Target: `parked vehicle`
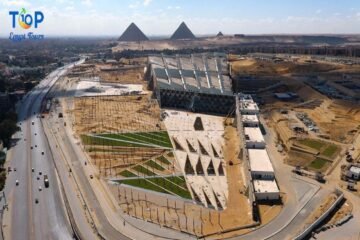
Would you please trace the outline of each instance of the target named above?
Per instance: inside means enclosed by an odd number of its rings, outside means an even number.
[[[47,189],[49,187],[49,183],[48,176],[46,175],[44,175],[44,184]]]

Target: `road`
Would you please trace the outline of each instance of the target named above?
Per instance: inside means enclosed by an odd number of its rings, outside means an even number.
[[[37,117],[40,111],[42,101],[52,86],[60,76],[66,73],[67,69],[71,68],[74,65],[68,65],[55,71],[50,74],[23,99],[18,109],[19,126],[21,127],[21,131],[15,134],[16,144],[11,150],[10,159],[10,166],[13,170],[8,176],[4,192],[7,196],[10,215],[10,239],[72,239],[73,233],[64,206],[63,197],[60,190],[58,177],[54,166],[54,162],[41,123],[41,119]],[[43,178],[45,174],[49,177],[50,188],[45,188]],[[17,179],[19,183],[17,187],[15,183]],[[37,198],[38,203],[34,202]]]

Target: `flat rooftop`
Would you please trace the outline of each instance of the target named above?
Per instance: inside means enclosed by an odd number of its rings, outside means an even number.
[[[246,141],[257,142],[265,142],[265,141],[259,127],[245,127],[244,130]]]
[[[172,56],[158,55],[149,57],[149,62],[152,68],[153,74],[154,74],[157,88],[171,90],[195,92],[209,94],[226,95],[233,96],[232,87],[232,82],[228,74],[228,66],[227,55],[222,53],[208,53],[206,54],[202,54],[180,55]]]
[[[271,193],[279,193],[279,189],[275,180],[254,180],[253,183],[255,192],[264,193],[268,192]]]
[[[360,167],[355,166],[351,166],[349,170],[354,173],[360,174]]]
[[[240,102],[240,110],[244,110],[242,111],[246,110],[259,111],[259,109],[256,103],[254,102],[249,101],[247,102]]]
[[[274,172],[274,170],[266,149],[248,149],[249,158],[251,171],[264,172]]]
[[[242,121],[245,122],[258,123],[259,121],[257,116],[255,115],[242,115]]]

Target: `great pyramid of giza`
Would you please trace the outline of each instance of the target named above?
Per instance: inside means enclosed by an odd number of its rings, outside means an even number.
[[[120,37],[119,40],[120,41],[147,41],[149,40],[147,36],[135,25],[137,24],[131,23],[129,26]]]
[[[183,21],[171,37],[170,39],[172,40],[189,39],[193,39],[197,38],[195,36],[187,26]]]
[[[217,37],[223,37],[224,36],[222,32],[220,31],[217,35]]]

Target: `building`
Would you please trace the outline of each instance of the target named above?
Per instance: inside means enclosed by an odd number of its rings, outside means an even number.
[[[248,152],[250,164],[250,168],[251,174],[254,179],[268,179],[273,180],[275,177],[274,170],[266,149],[248,149]]]
[[[347,171],[347,175],[350,179],[351,178],[355,180],[360,180],[360,167],[356,166],[351,166],[348,172]]]
[[[181,109],[194,112],[220,114],[226,115],[230,113],[234,106],[235,102],[232,89],[232,83],[228,73],[228,63],[226,54],[218,53],[207,53],[205,54],[197,54],[169,56],[159,55],[149,57],[150,71],[149,85],[153,89],[161,108],[170,108]]]
[[[266,144],[260,129],[259,127],[244,127],[244,132],[246,144],[246,147],[250,149],[264,149]]]
[[[280,193],[279,189],[275,180],[255,180],[253,181],[254,187],[254,191],[256,199],[261,201],[264,200],[279,200],[280,198]]]
[[[257,105],[253,100],[251,96],[252,95],[240,94],[239,93],[238,97],[240,101],[240,106],[239,106],[241,114],[259,114],[259,109]]]
[[[242,121],[244,126],[247,127],[259,127],[259,121],[257,115],[242,115]]]

